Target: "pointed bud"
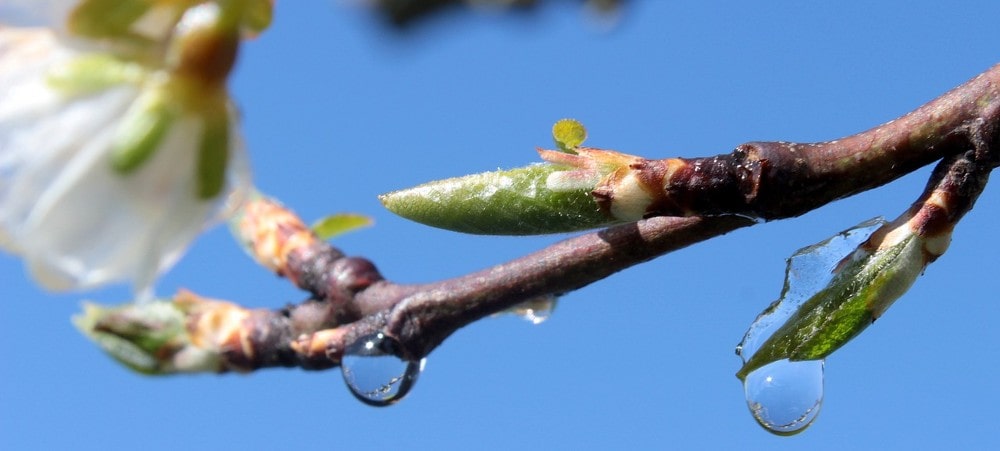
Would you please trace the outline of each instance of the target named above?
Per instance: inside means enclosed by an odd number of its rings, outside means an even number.
[[[437,181],[382,195],[380,199],[384,206],[398,215],[428,225],[455,231],[477,234],[522,235],[566,232],[600,227],[618,222],[601,211],[590,193],[593,186],[586,183],[570,186],[562,182],[553,187],[548,182],[550,177],[568,169],[563,165],[538,164],[510,170],[490,172]]]
[[[938,244],[943,237],[939,236],[929,239],[914,232],[909,215],[904,216],[878,229],[863,243],[836,265],[833,276],[825,286],[802,302],[748,359],[736,375],[742,379],[756,369],[775,361],[786,359],[793,361],[814,360],[825,358],[855,337],[881,316],[892,303],[906,292],[929,263],[943,251]],[[772,321],[768,314],[776,309],[789,293],[787,288],[782,300],[771,307],[751,327],[752,331],[760,321]],[[790,286],[786,277],[785,287]]]
[[[110,356],[127,367],[137,372],[152,375],[185,372],[219,371],[219,353],[193,345],[186,327],[186,314],[174,303],[167,300],[141,303],[131,303],[116,307],[106,307],[89,303],[85,304],[83,313],[72,318],[74,325],[85,335],[96,343]]]

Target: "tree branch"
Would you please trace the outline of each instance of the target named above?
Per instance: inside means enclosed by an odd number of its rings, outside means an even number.
[[[472,9],[478,8],[506,9],[512,12],[529,12],[539,6],[540,0],[497,0],[493,1],[445,0],[374,0],[372,5],[388,24],[400,30],[405,29],[426,18],[437,15],[450,10],[457,10],[461,8]],[[600,11],[609,11],[622,7],[623,0],[579,0],[583,3]]]
[[[945,156],[971,149],[986,153],[996,148],[998,119],[1000,110],[1000,64],[957,88],[897,119],[852,136],[820,143],[752,142],[740,145],[732,153],[708,158],[650,160],[640,159],[629,168],[640,186],[651,198],[644,216],[672,216],[738,214],[770,220],[799,216],[837,199],[850,196],[885,184]],[[605,211],[612,211],[616,192],[629,192],[626,180],[609,180],[594,191]]]
[[[756,223],[744,216],[778,219],[799,215],[837,199],[877,187],[931,162],[943,158],[924,193],[910,210],[921,217],[929,235],[941,227],[950,229],[973,204],[992,169],[1000,163],[1000,65],[901,118],[847,138],[821,143],[754,142],[738,146],[732,154],[696,159],[646,160],[632,169],[642,172],[641,183],[662,188],[649,215],[685,215],[689,217],[658,216],[565,240],[527,256],[461,277],[422,285],[398,285],[384,279],[369,260],[346,256],[317,237],[296,216],[272,201],[260,197],[249,204],[234,228],[258,261],[314,295],[309,301],[277,310],[248,310],[228,302],[204,299],[187,292],[180,293],[172,303],[184,335],[148,351],[159,362],[142,370],[155,373],[194,371],[248,371],[270,366],[297,366],[311,370],[338,366],[345,348],[361,337],[379,331],[399,341],[405,358],[422,358],[458,329],[470,323],[539,296],[560,295],[680,248]],[[143,320],[147,306],[131,305],[95,314],[92,321],[80,321],[89,334],[135,341],[136,327],[161,328],[162,321]],[[212,355],[191,365],[190,349]],[[614,202],[612,189],[604,200]]]

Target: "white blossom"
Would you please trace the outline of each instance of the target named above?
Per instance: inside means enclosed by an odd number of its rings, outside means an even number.
[[[157,124],[166,127],[147,158],[125,170],[112,164],[116,145],[136,127],[135,114],[141,114],[144,101],[159,96],[173,102],[184,94],[168,68],[130,63],[127,57],[98,71],[73,69],[109,48],[50,29],[5,27],[0,19],[0,247],[23,258],[32,276],[44,287],[54,290],[84,289],[114,282],[131,282],[138,293],[147,295],[157,276],[174,264],[197,234],[232,211],[250,188],[249,170],[241,140],[236,135],[235,113],[222,87],[221,112],[224,122],[226,174],[222,191],[199,192],[204,176],[197,170],[208,126],[205,112],[179,104],[168,121]]]

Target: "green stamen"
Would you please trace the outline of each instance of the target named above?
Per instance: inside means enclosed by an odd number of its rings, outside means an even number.
[[[150,158],[163,141],[167,132],[178,116],[165,96],[158,90],[152,90],[142,95],[126,113],[112,144],[112,164],[114,169],[121,174],[128,174],[134,171]]]
[[[202,135],[199,150],[197,166],[197,195],[199,199],[210,199],[216,197],[222,190],[225,183],[225,177],[230,139],[230,134],[228,117],[224,104],[204,118],[205,128]]]

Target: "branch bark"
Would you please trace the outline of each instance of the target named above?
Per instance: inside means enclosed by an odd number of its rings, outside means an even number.
[[[775,219],[797,216],[835,200],[885,184],[931,162],[942,160],[913,211],[925,215],[928,228],[952,227],[971,206],[985,185],[987,176],[1000,162],[1000,64],[903,117],[855,135],[821,143],[755,142],[740,145],[730,154],[698,159],[649,160],[633,169],[642,172],[641,183],[662,189],[646,219],[569,239],[516,260],[453,279],[421,285],[401,285],[385,280],[372,263],[360,257],[349,257],[316,237],[299,219],[279,205],[262,198],[249,205],[237,228],[258,261],[314,295],[311,300],[277,310],[247,310],[232,303],[202,299],[183,292],[175,302],[184,318],[189,343],[218,353],[219,360],[213,371],[248,371],[270,366],[296,366],[312,370],[338,366],[345,348],[361,337],[380,331],[400,342],[404,359],[422,358],[462,326],[540,296],[564,294],[671,251],[757,223],[746,216]],[[93,329],[115,334],[115,318],[98,321]]]
[[[997,146],[997,119],[1000,106],[1000,66],[995,66],[979,76],[899,118],[855,135],[821,143],[753,142],[740,145],[732,153],[708,158],[685,159],[643,160],[631,168],[639,184],[652,197],[645,216],[672,216],[738,214],[770,220],[799,216],[837,199],[850,196],[885,184],[948,155],[972,149],[984,154],[981,158],[994,158],[986,155]],[[617,188],[613,182],[597,189],[595,193],[606,211],[612,211]]]

